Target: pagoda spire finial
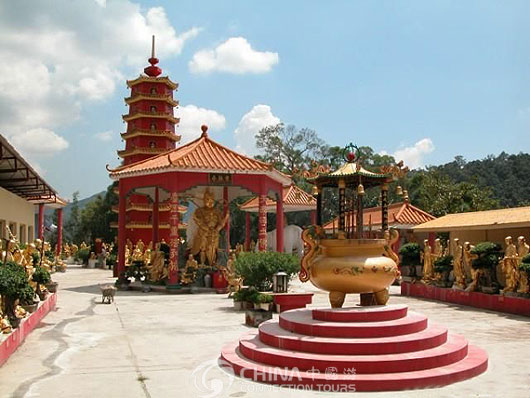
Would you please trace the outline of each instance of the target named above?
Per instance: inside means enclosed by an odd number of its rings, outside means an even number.
[[[157,66],[156,65],[159,61],[155,56],[155,35],[152,35],[152,43],[151,54],[151,58],[147,59],[150,64],[152,64],[144,69],[144,73],[151,77],[155,77],[161,74],[162,70]]]

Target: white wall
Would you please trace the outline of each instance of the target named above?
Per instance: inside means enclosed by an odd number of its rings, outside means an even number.
[[[8,238],[8,233],[5,226],[12,226],[11,232],[20,240],[22,238],[21,243],[26,243],[33,240],[33,236],[29,235],[35,231],[34,219],[35,205],[0,187],[0,238]],[[21,229],[22,227],[22,236],[20,236]]]

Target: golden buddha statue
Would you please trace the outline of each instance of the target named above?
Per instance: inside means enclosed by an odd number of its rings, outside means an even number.
[[[516,290],[518,279],[518,266],[517,251],[516,247],[513,243],[512,237],[508,235],[505,239],[506,248],[504,258],[500,261],[502,261],[502,272],[504,273],[506,281],[505,288],[500,292],[504,293],[509,292],[513,292]]]
[[[460,243],[459,239],[455,237],[454,241],[453,252],[453,269],[454,281],[453,288],[460,289],[465,289],[466,285],[466,277],[463,262],[463,247]]]
[[[150,263],[148,267],[149,275],[149,279],[154,282],[159,281],[168,277],[168,270],[166,266],[165,268],[165,263],[164,252],[160,251],[157,243],[157,249],[153,252]]]
[[[434,278],[433,257],[432,253],[432,249],[427,239],[424,239],[424,248],[423,252],[421,252],[420,256],[423,263],[423,274],[422,283],[429,284]]]
[[[209,266],[214,266],[216,262],[217,252],[219,244],[219,234],[221,230],[225,225],[229,216],[228,211],[225,217],[215,206],[215,201],[213,195],[207,188],[203,196],[203,207],[196,209],[193,215],[193,219],[198,228],[196,233],[193,239],[191,252],[194,256],[204,251]]]
[[[229,294],[228,297],[230,297],[236,292],[240,290],[242,281],[242,278],[238,277],[235,269],[236,253],[233,251],[231,251],[230,255],[225,268],[222,269],[223,274],[228,283]]]
[[[434,268],[434,264],[436,260],[443,256],[444,252],[442,244],[440,239],[436,238],[434,242],[434,247],[432,252],[432,256],[433,270]],[[442,274],[435,272],[435,280],[439,280],[442,278]]]
[[[6,249],[3,254],[3,258],[5,263],[15,261],[14,257],[14,253],[16,248],[16,241],[12,239],[8,240],[10,241],[7,241]]]
[[[74,258],[77,253],[78,251],[79,250],[77,245],[74,243],[73,243],[70,248],[71,250],[71,254]]]
[[[518,267],[522,262],[522,259],[528,254],[530,250],[530,246],[526,242],[524,236],[519,236],[518,239],[517,255],[518,259],[517,263]],[[528,276],[525,272],[519,271],[519,289],[516,291],[519,293],[529,293],[530,289],[529,283]]]
[[[133,251],[132,253],[131,260],[132,262],[137,261],[142,261],[144,260],[144,256],[143,249],[144,245],[141,239],[140,239],[135,246]]]
[[[83,241],[80,245],[79,248],[82,250],[88,249],[89,248],[87,244]]]

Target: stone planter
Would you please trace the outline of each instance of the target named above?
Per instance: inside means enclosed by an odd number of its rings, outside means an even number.
[[[245,314],[245,324],[252,327],[257,327],[262,323],[268,320],[272,319],[272,311],[252,310],[247,310]]]
[[[498,289],[495,287],[488,287],[484,286],[480,288],[480,289],[482,293],[491,294],[496,294],[498,293]]]
[[[234,306],[234,310],[239,311],[243,310],[244,302],[238,301],[234,301],[233,304]]]
[[[22,309],[23,307],[28,313],[32,313],[37,310],[38,306],[38,303],[33,303],[35,304],[27,305],[22,305]]]
[[[254,309],[254,303],[250,302],[243,302],[243,306],[242,306],[244,310],[250,310]]]
[[[45,285],[49,292],[52,293],[56,293],[57,291],[58,283],[56,282],[51,282]]]

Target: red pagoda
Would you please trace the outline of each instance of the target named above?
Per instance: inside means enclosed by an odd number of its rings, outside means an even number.
[[[173,97],[173,93],[179,85],[170,80],[167,76],[161,76],[162,70],[157,65],[159,61],[155,56],[155,38],[153,35],[151,57],[147,61],[151,64],[144,69],[144,74],[133,80],[128,80],[127,85],[131,90],[130,96],[124,99],[129,108],[129,113],[121,117],[127,124],[126,131],[120,135],[125,141],[125,149],[117,151],[118,155],[123,159],[124,166],[144,160],[168,151],[175,148],[181,137],[175,133],[175,126],[179,123],[179,119],[175,118],[173,109],[178,106],[178,102]],[[153,199],[141,192],[130,193],[126,200],[126,239],[136,243],[140,238],[145,242],[169,239],[169,202],[161,200],[156,213],[153,216]],[[160,236],[153,236],[152,229],[154,216],[160,228]],[[186,208],[181,206],[180,212],[185,212]],[[118,212],[118,205],[113,211]],[[112,227],[118,227],[116,222]]]

